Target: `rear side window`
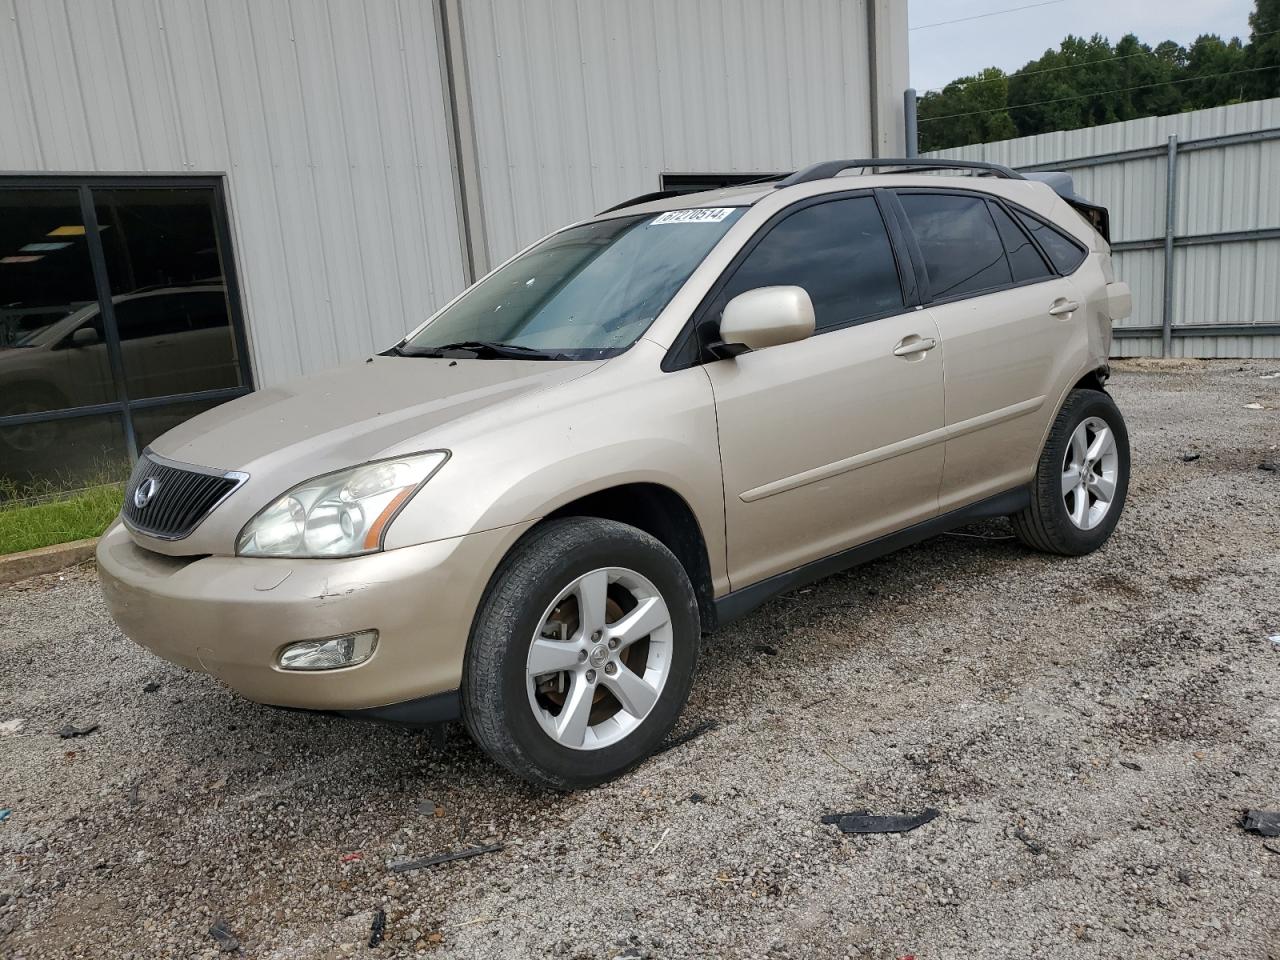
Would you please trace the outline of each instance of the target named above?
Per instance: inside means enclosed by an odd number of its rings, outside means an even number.
[[[1031,240],[999,204],[989,203],[991,213],[1005,248],[1015,283],[1021,283],[1050,278],[1053,274]]]
[[[1082,248],[1055,228],[1044,222],[1021,211],[1015,211],[1020,222],[1035,238],[1050,259],[1056,271],[1061,274],[1066,275],[1075,271],[1085,259],[1086,253]]]
[[[814,305],[817,329],[831,328],[864,318],[903,310],[903,299],[896,265],[887,231],[873,197],[854,197],[811,205],[792,214],[773,227],[745,257],[717,299],[717,313],[732,298],[748,290],[775,285],[796,285],[806,290]]]
[[[931,296],[936,299],[950,298],[1012,284],[1013,278],[1002,241],[984,198],[930,193],[926,194],[900,194],[899,198],[923,256],[929,277]]]

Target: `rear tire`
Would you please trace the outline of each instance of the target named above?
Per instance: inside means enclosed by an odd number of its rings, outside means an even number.
[[[1125,502],[1130,470],[1130,452],[1127,431],[1122,415],[1110,396],[1099,390],[1081,389],[1071,391],[1056,417],[1043,450],[1032,485],[1032,504],[1011,518],[1015,535],[1024,544],[1040,551],[1071,556],[1088,554],[1106,542],[1117,524]]]
[[[462,683],[463,719],[472,738],[492,759],[534,785],[560,790],[589,787],[617,777],[650,755],[673,728],[687,700],[698,652],[700,625],[696,595],[682,564],[659,540],[631,526],[596,518],[564,518],[543,523],[517,544],[495,573],[481,603],[468,644]]]

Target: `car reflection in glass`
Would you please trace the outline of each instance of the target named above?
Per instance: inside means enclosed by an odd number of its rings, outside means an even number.
[[[241,381],[237,353],[229,324],[225,286],[219,282],[141,290],[113,298],[113,309],[120,336],[121,357],[129,398],[136,399],[238,386]],[[0,348],[0,417],[86,406],[116,400],[102,317],[96,302],[70,313],[55,322],[21,334],[13,343]],[[13,453],[34,453],[49,447],[59,436],[59,422],[44,422],[0,429],[0,445]]]

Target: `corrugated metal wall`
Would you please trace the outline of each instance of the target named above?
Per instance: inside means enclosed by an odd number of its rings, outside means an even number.
[[[0,172],[206,173],[224,174],[258,387],[384,348],[467,283],[459,198],[483,227],[485,260],[493,264],[552,229],[658,186],[662,172],[692,173],[789,170],[814,160],[902,149],[901,94],[908,59],[904,0],[349,0],[0,0]],[[448,64],[440,31],[441,3],[461,10],[461,63]],[[452,107],[461,83],[470,100],[474,137],[454,133]],[[476,191],[453,164],[476,165]],[[873,17],[878,44],[873,58],[868,34]]]
[[[465,284],[434,7],[416,0],[252,2],[241,0],[0,0],[0,170],[11,172],[226,172],[234,238],[259,387],[385,347]]]
[[[1280,227],[1280,140],[1274,139],[1179,153],[1176,165],[1175,236],[1185,236]],[[994,161],[1016,167],[1051,165],[1061,161],[1165,145],[1170,134],[1183,142],[1280,128],[1280,98],[934,152],[928,156]],[[1212,324],[1232,325],[1280,323],[1280,238],[1174,247],[1173,325]],[[1113,242],[1163,238],[1166,215],[1166,160],[1163,156],[1124,160],[1070,170],[1078,193],[1110,208]],[[1115,252],[1117,274],[1133,288],[1134,315],[1121,326],[1159,326],[1164,282],[1164,252],[1159,249],[1138,249]],[[1280,336],[1205,336],[1174,337],[1173,356],[1280,357]],[[1160,355],[1160,338],[1116,338],[1116,355]]]
[[[865,0],[627,0],[468,0],[462,7],[470,86],[475,108],[481,192],[491,262],[499,262],[549,229],[642,193],[658,189],[662,172],[787,171],[814,160],[871,154],[871,72]],[[878,54],[883,69],[906,66],[905,22]],[[901,87],[883,94],[900,102]]]

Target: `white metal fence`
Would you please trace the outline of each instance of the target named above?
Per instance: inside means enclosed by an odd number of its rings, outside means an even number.
[[[1024,171],[1063,170],[1072,174],[1079,194],[1110,209],[1113,249],[1118,277],[1130,283],[1134,298],[1134,316],[1116,326],[1114,353],[1118,356],[1280,357],[1280,98],[933,152],[926,156],[999,162]]]

